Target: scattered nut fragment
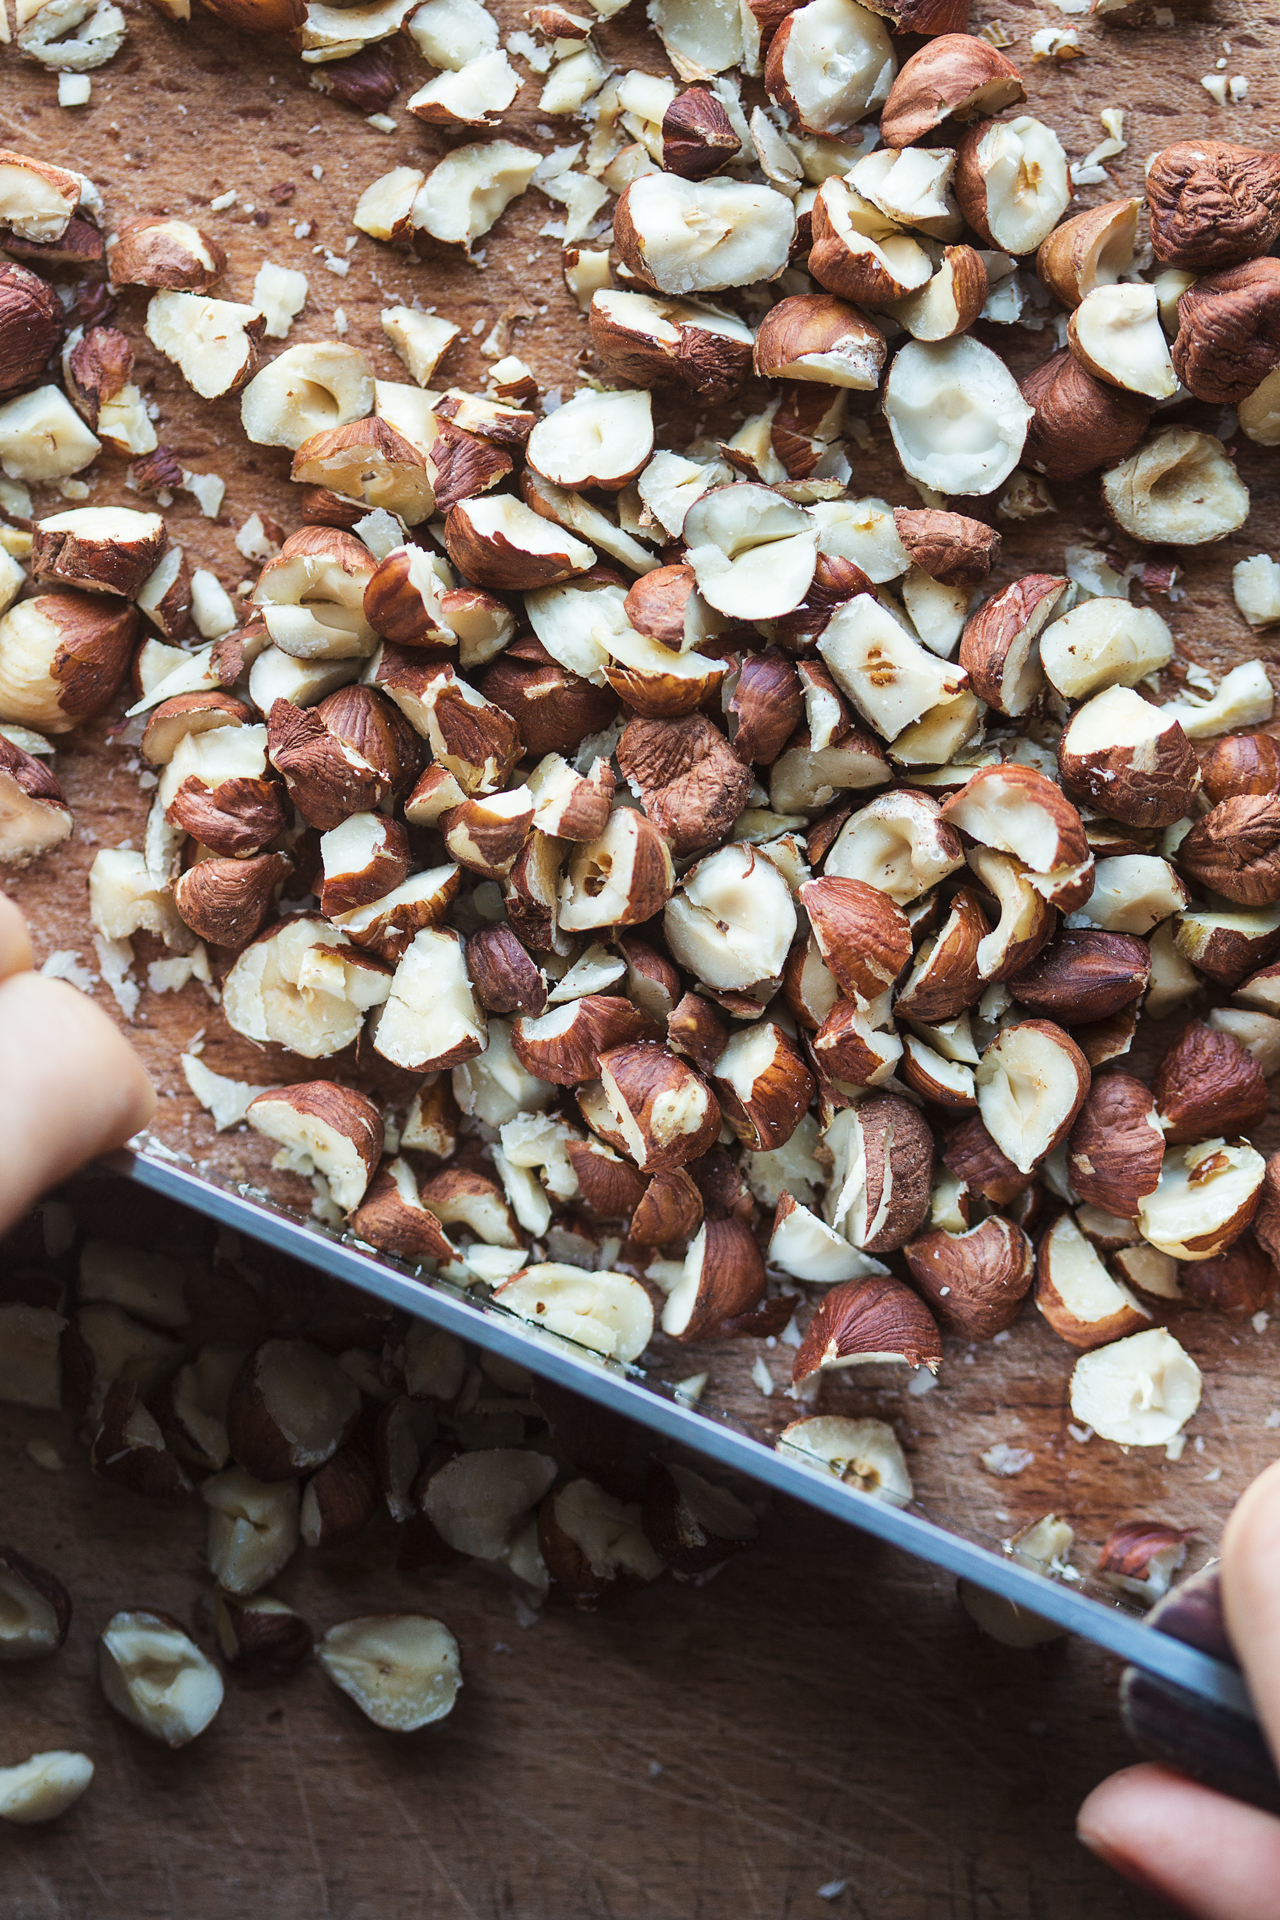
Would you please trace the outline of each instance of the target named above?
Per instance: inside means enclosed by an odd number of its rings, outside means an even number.
[[[1171,349],[1176,374],[1198,399],[1218,405],[1235,405],[1249,397],[1273,369],[1280,354],[1280,262],[1262,258],[1201,277],[1181,295],[1178,304],[1179,328]]]
[[[253,1594],[284,1568],[299,1543],[299,1492],[294,1479],[262,1482],[236,1466],[205,1479],[200,1495],[210,1509],[206,1551],[209,1567],[220,1589],[234,1595]]]
[[[875,14],[851,0],[812,0],[785,14],[770,41],[764,70],[765,86],[772,97],[807,133],[834,136],[849,132],[870,109],[886,100],[894,77],[895,61],[888,33]],[[840,47],[840,59],[831,60],[832,45]]]
[[[643,1529],[661,1559],[678,1577],[705,1579],[735,1553],[749,1545],[758,1536],[758,1522],[749,1507],[738,1496],[679,1462],[666,1463],[651,1459],[645,1481],[642,1509]]]
[[[0,1548],[0,1592],[5,1604],[0,1626],[0,1662],[16,1662],[46,1657],[62,1647],[69,1629],[72,1607],[70,1596],[57,1578],[11,1547]]]
[[[1040,279],[1065,306],[1075,307],[1097,288],[1113,286],[1133,267],[1142,201],[1128,198],[1103,203],[1059,224],[1041,244],[1035,265]]]
[[[914,1370],[923,1366],[936,1375],[942,1359],[941,1338],[929,1308],[909,1287],[889,1277],[843,1282],[826,1292],[805,1333],[793,1363],[792,1382],[797,1385],[815,1372],[870,1363],[898,1362]]]
[[[1094,378],[1156,401],[1169,399],[1177,392],[1178,379],[1158,316],[1155,289],[1141,282],[1099,286],[1085,294],[1070,316],[1068,334],[1069,349]]]
[[[1185,1261],[1209,1259],[1224,1251],[1249,1226],[1261,1200],[1265,1163],[1248,1142],[1227,1143],[1220,1137],[1166,1151],[1158,1187],[1139,1201],[1138,1219],[1144,1238],[1161,1251]]]
[[[32,1756],[24,1762],[0,1770],[0,1818],[19,1825],[30,1825],[58,1818],[79,1799],[91,1783],[94,1772],[93,1762],[86,1755],[66,1750],[50,1750]]]
[[[792,1422],[778,1438],[777,1447],[815,1471],[830,1474],[853,1489],[902,1507],[913,1498],[913,1487],[904,1454],[892,1428],[880,1420],[817,1415]]]
[[[1220,441],[1208,434],[1174,426],[1157,433],[1136,452],[1103,475],[1102,494],[1108,509],[1124,531],[1147,543],[1195,546],[1222,539],[1242,524],[1249,513],[1249,494]]]
[[[1268,1095],[1261,1067],[1232,1035],[1200,1021],[1193,1021],[1183,1028],[1160,1062],[1152,1079],[1152,1092],[1165,1138],[1173,1146],[1201,1141],[1212,1130],[1234,1135],[1249,1132],[1266,1117]]]
[[[1102,1438],[1122,1445],[1165,1446],[1195,1413],[1201,1394],[1201,1373],[1193,1360],[1165,1328],[1151,1328],[1087,1353],[1077,1363],[1071,1376],[1070,1405],[1076,1420],[1093,1428]]]
[[[69,839],[74,821],[60,784],[47,767],[6,738],[0,737],[0,865],[22,867]]]
[[[1194,751],[1176,717],[1148,703],[1127,686],[1115,685],[1095,695],[1076,711],[1062,732],[1058,748],[1059,771],[1065,790],[1115,819],[1140,828],[1168,826],[1189,815],[1202,776]]]
[[[264,1668],[277,1671],[292,1671],[312,1655],[312,1634],[305,1620],[286,1604],[268,1594],[239,1595],[216,1589],[211,1605],[211,1616],[221,1655],[228,1663],[241,1668]]]
[[[127,1610],[114,1613],[98,1640],[98,1678],[107,1703],[140,1730],[174,1749],[187,1744],[207,1728],[223,1702],[223,1682],[215,1666],[174,1619],[154,1610]]]
[[[884,409],[898,455],[909,476],[941,494],[988,494],[1007,480],[1021,458],[1028,425],[1033,413],[1001,359],[970,335],[932,344],[913,340],[898,350],[884,388]],[[941,415],[952,421],[952,432],[940,443],[934,426]]]
[[[281,1143],[291,1153],[307,1157],[326,1178],[336,1204],[348,1212],[358,1205],[382,1154],[383,1123],[376,1107],[362,1094],[329,1081],[320,1080],[259,1094],[246,1111],[246,1119],[256,1130]]]
[[[258,359],[257,343],[265,328],[265,318],[251,306],[209,298],[201,294],[163,290],[154,295],[147,308],[146,334],[152,345],[175,364],[189,385],[202,399],[211,400],[245,386],[255,372]]]
[[[1111,1531],[1099,1555],[1097,1570],[1099,1577],[1116,1590],[1150,1605],[1167,1593],[1174,1576],[1185,1563],[1190,1532],[1173,1528],[1159,1522],[1136,1519],[1119,1523]]]
[[[36,381],[63,337],[65,323],[61,305],[51,285],[19,263],[7,262],[0,270],[0,315],[4,318],[3,343],[0,347],[0,392],[6,394]],[[3,178],[3,157],[0,157],[0,182]]]
[[[1275,794],[1234,794],[1218,802],[1181,840],[1176,854],[1180,867],[1204,888],[1244,907],[1266,906],[1280,900],[1280,799]]]
[[[980,1116],[996,1145],[1022,1173],[1031,1173],[1068,1134],[1089,1090],[1091,1075],[1086,1059],[1070,1036],[1052,1022],[1031,1019],[1004,1028],[984,1053],[975,1075]]]
[[[329,1629],[315,1646],[317,1660],[332,1680],[375,1725],[390,1731],[411,1732],[446,1717],[453,1707],[462,1682],[459,1649],[453,1633],[440,1621],[423,1613],[390,1613],[352,1618]]]
[[[226,268],[226,256],[223,249],[191,223],[176,217],[141,217],[124,223],[109,257],[110,278],[116,286],[131,285],[205,293]]]
[[[128,669],[139,628],[136,610],[81,593],[57,592],[20,601],[0,618],[0,716],[51,733],[62,734],[104,710],[117,693]]]
[[[786,267],[795,230],[795,217],[790,200],[770,188],[718,177],[692,183],[668,174],[650,172],[626,187],[614,208],[615,242],[627,268],[643,283],[671,295],[701,294],[776,278]]]
[[[1151,409],[1141,396],[1093,379],[1075,355],[1063,348],[1025,376],[1020,385],[1023,397],[1033,410],[1022,453],[1025,464],[1055,481],[1069,482],[1130,454],[1146,434]]]
[[[905,61],[893,82],[880,117],[880,134],[887,147],[908,148],[950,120],[962,122],[995,114],[1026,99],[1019,71],[1003,53],[976,35],[960,32],[939,34]]]
[[[794,295],[777,302],[765,316],[755,334],[753,353],[755,371],[763,378],[805,381],[873,391],[878,385],[887,350],[883,334],[876,325],[851,304],[830,294]]]
[[[1023,115],[1007,121],[983,120],[964,132],[957,146],[955,191],[966,220],[988,245],[1015,255],[1036,251],[1054,228],[1070,201],[1071,189],[1066,155],[1054,131],[1031,116]]]

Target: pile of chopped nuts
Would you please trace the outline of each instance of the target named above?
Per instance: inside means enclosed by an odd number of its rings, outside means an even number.
[[[535,8],[516,52],[546,78],[541,111],[579,116],[590,137],[549,156],[491,135],[522,83],[478,0],[342,7],[218,0],[212,10],[254,31],[288,26],[323,90],[377,103],[378,41],[401,31],[439,71],[407,104],[432,125],[482,132],[424,171],[402,165],[364,188],[353,221],[386,246],[473,249],[531,186],[566,207],[564,268],[602,373],[565,396],[507,352],[480,393],[431,384],[460,329],[440,314],[390,306],[381,323],[409,377],[387,383],[342,339],[264,349],[287,332],[299,298],[274,268],[248,305],[216,298],[222,250],[184,219],[135,219],[104,253],[111,285],[149,288],[145,334],[204,398],[237,392],[246,444],[290,450],[298,527],[258,521],[241,551],[262,562],[247,617],[168,540],[164,490],[198,482],[157,439],[123,332],[40,277],[103,250],[101,197],[78,173],[0,153],[0,338],[2,503],[116,450],[158,510],[79,507],[1,530],[0,700],[4,857],[19,863],[57,849],[73,823],[41,751],[131,687],[128,721],[156,791],[142,848],[99,851],[90,904],[103,969],[127,994],[134,933],[158,934],[239,1035],[313,1063],[361,1045],[405,1078],[393,1115],[340,1077],[250,1087],[185,1057],[190,1087],[222,1127],[248,1122],[321,1186],[327,1216],[361,1243],[489,1296],[529,1325],[611,1362],[637,1362],[655,1339],[796,1335],[790,1450],[889,1499],[912,1495],[893,1433],[820,1413],[822,1376],[870,1360],[938,1371],[945,1334],[992,1340],[1029,1299],[1078,1356],[1068,1392],[1075,1419],[1119,1445],[1168,1446],[1199,1404],[1200,1370],[1160,1317],[1174,1300],[1246,1317],[1271,1297],[1280,1253],[1280,1164],[1251,1145],[1280,1056],[1280,751],[1262,662],[1168,695],[1175,637],[1153,600],[1174,594],[1180,554],[1240,529],[1251,503],[1224,440],[1180,422],[1186,402],[1233,408],[1249,440],[1280,445],[1280,154],[1198,139],[1153,156],[1145,192],[1071,215],[1072,170],[1055,130],[1027,113],[1019,70],[951,1],[649,8],[676,76],[613,71],[593,36],[619,7]],[[1098,507],[1144,555],[1120,575],[1101,557],[996,586],[1001,522],[1051,511],[1050,487],[1098,474]],[[917,508],[858,496],[858,395],[880,407]],[[749,387],[754,411],[732,435],[658,444],[652,394],[710,414]],[[1020,383],[989,341],[1024,312],[1032,290],[1061,344]],[[1236,601],[1250,627],[1280,620],[1280,566],[1261,554],[1236,567]],[[1147,1083],[1124,1065],[1139,1037],[1182,1007],[1190,1014]],[[108,1445],[146,1413],[136,1394],[109,1401]],[[929,37],[901,59],[889,29]]]

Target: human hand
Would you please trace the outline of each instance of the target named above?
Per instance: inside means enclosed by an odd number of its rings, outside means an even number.
[[[0,894],[0,1235],[43,1193],[95,1155],[120,1145],[147,1122],[155,1108],[156,1095],[136,1054],[109,1018],[71,985],[35,974],[25,921],[13,903]]]
[[[1280,1910],[1280,1820],[1187,1780],[1157,1765],[1130,1767],[1105,1781],[1083,1802],[1077,1828],[1083,1843],[1123,1874],[1197,1920],[1276,1920]],[[1280,1756],[1280,1464],[1276,1462],[1247,1490],[1230,1517],[1222,1543],[1222,1595],[1227,1625],[1273,1755]]]

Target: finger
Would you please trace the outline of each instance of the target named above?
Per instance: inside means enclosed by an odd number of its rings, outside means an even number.
[[[111,1021],[79,992],[67,985],[29,972],[17,974],[0,983],[0,1234],[43,1193],[96,1154],[120,1145],[147,1122],[155,1108],[155,1094],[137,1056]]]
[[[1280,1879],[1280,1821],[1156,1766],[1144,1763],[1114,1775],[1093,1791],[1080,1809],[1077,1830],[1082,1843],[1118,1871],[1197,1920],[1275,1920]]]
[[[1280,1759],[1280,1464],[1275,1462],[1247,1489],[1229,1519],[1222,1542],[1222,1595],[1228,1629],[1274,1755]]]
[[[28,970],[34,965],[25,919],[14,903],[0,893],[0,980],[18,972]]]

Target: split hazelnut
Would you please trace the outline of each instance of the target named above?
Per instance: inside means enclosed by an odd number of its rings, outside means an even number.
[[[1139,828],[1165,827],[1189,815],[1201,778],[1193,749],[1178,721],[1125,686],[1117,684],[1094,696],[1074,714],[1061,734],[1057,761],[1065,790],[1112,818]]]
[[[174,1749],[187,1744],[207,1728],[223,1703],[223,1683],[217,1669],[179,1624],[166,1614],[145,1610],[125,1610],[114,1614],[98,1639],[98,1678],[107,1703],[140,1730]]]
[[[1007,56],[977,36],[962,32],[939,34],[907,59],[893,82],[880,117],[880,134],[887,147],[909,148],[951,119],[961,122],[995,114],[1026,99],[1020,73]]]
[[[839,1283],[826,1293],[805,1332],[793,1364],[793,1384],[798,1384],[816,1372],[871,1363],[900,1363],[913,1370],[924,1367],[936,1375],[942,1359],[942,1345],[936,1322],[923,1300],[903,1283],[888,1276]]]

